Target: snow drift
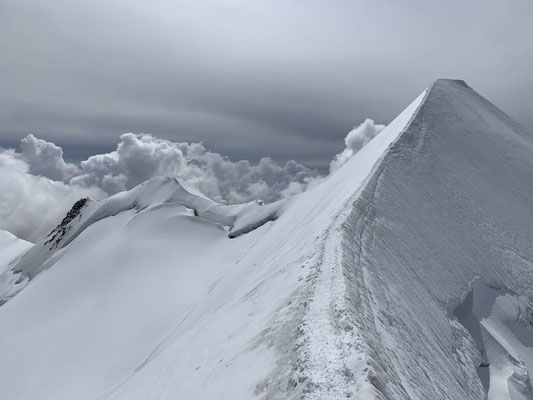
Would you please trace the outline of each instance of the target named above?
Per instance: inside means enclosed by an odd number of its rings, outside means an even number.
[[[44,241],[0,260],[0,355],[0,386],[5,399],[220,399],[343,399],[516,399],[533,398],[530,379],[533,335],[533,136],[461,81],[438,80],[419,96],[398,117],[325,182],[298,196],[273,204],[219,205],[172,179],[157,178],[102,201],[82,200]]]

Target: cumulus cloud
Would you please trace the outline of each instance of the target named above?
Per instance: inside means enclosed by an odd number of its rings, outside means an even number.
[[[268,202],[282,198],[285,189],[292,185],[292,192],[305,190],[309,182],[318,174],[293,160],[281,165],[268,158],[262,158],[256,166],[247,161],[233,162],[218,153],[207,151],[201,143],[177,143],[157,138],[151,135],[126,133],[122,135],[116,150],[109,153],[92,156],[81,164],[79,174],[71,179],[70,183],[85,187],[97,186],[109,194],[129,189],[154,176],[173,176],[197,188],[208,196],[221,203],[233,203],[244,202],[260,198]]]
[[[327,178],[293,160],[280,165],[268,157],[262,158],[256,165],[244,160],[234,162],[218,153],[209,151],[200,143],[177,143],[155,137],[151,135],[126,133],[122,135],[115,151],[90,157],[78,166],[64,161],[61,147],[29,134],[20,142],[21,152],[10,149],[0,151],[0,229],[7,230],[26,240],[37,241],[57,224],[75,201],[86,196],[101,198],[129,189],[154,176],[167,176],[176,177],[199,190],[209,197],[223,204],[240,203],[260,199],[268,203],[298,194]],[[349,133],[345,139],[346,148],[334,158],[329,169],[332,174],[385,127],[368,119]]]
[[[36,175],[47,177],[54,180],[67,181],[78,173],[78,168],[73,164],[66,163],[63,158],[63,152],[61,148],[53,143],[38,139],[34,135],[30,134],[21,140],[20,146],[22,150],[22,155],[28,163],[30,173]]]
[[[76,200],[83,197],[90,196],[96,198],[103,197],[104,193],[96,188],[84,188],[74,185],[70,185],[42,176],[32,175],[30,164],[20,154],[11,149],[9,150],[0,150],[0,229],[9,231],[17,236],[33,242],[38,241],[60,221]]]
[[[366,119],[363,123],[353,128],[353,130],[349,132],[345,138],[345,149],[340,153],[338,153],[330,163],[330,174],[336,171],[373,138],[386,127],[384,125],[377,124],[371,119]]]

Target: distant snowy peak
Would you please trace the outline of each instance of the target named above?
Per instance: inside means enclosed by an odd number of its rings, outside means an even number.
[[[208,198],[193,188],[186,186],[176,178],[166,177],[155,177],[128,191],[117,194],[109,198],[96,203],[96,207],[86,223],[93,223],[100,219],[117,214],[123,211],[131,209],[143,210],[164,205],[179,205],[188,209],[196,216],[210,222],[223,225],[227,228],[229,237],[234,237],[254,229],[269,220],[275,220],[283,206],[284,202],[282,201],[266,205],[259,201],[253,201],[245,204],[229,205],[222,205]]]
[[[0,305],[8,300],[25,287],[28,282],[41,272],[47,269],[57,261],[56,253],[67,246],[91,225],[101,220],[129,210],[134,210],[138,213],[164,206],[180,206],[190,211],[190,215],[210,223],[221,225],[228,231],[227,236],[233,238],[251,231],[270,221],[276,220],[286,203],[278,202],[266,205],[258,201],[236,205],[220,205],[194,189],[185,185],[175,178],[167,177],[154,177],[129,190],[98,201],[88,198],[78,200],[60,223],[43,240],[36,244],[21,257],[11,262],[7,260],[0,271]]]

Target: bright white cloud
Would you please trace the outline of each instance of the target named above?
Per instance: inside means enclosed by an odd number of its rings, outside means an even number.
[[[75,201],[84,196],[100,198],[131,188],[154,176],[167,176],[176,177],[199,190],[209,197],[221,203],[240,203],[258,199],[271,202],[298,194],[317,184],[326,178],[292,160],[282,165],[265,156],[255,165],[245,160],[233,162],[218,153],[208,151],[201,143],[177,143],[157,138],[151,135],[126,133],[122,135],[115,151],[90,157],[78,166],[64,162],[62,149],[54,144],[30,135],[21,140],[21,152],[0,149],[0,229],[7,230],[26,240],[37,241],[58,223]],[[385,127],[367,119],[364,123],[353,129],[345,138],[346,147],[331,163],[330,172],[335,171]]]
[[[364,122],[349,132],[345,138],[345,148],[342,152],[337,154],[331,162],[330,167],[330,173],[332,173],[339,169],[344,164],[365,145],[380,132],[385,128],[385,125],[376,124],[372,119],[366,119]]]
[[[154,176],[173,176],[197,188],[208,196],[221,203],[233,203],[249,201],[260,198],[268,202],[281,199],[283,190],[296,181],[304,191],[307,183],[318,174],[293,160],[281,166],[269,158],[262,158],[256,166],[246,161],[233,162],[217,153],[207,151],[201,143],[176,143],[149,135],[128,133],[122,135],[116,150],[110,153],[96,155],[82,162],[79,174],[71,179],[70,183],[86,187],[97,186],[109,194],[129,189]]]
[[[30,134],[21,140],[20,146],[22,150],[22,154],[29,166],[29,173],[49,178],[54,180],[67,181],[73,176],[78,173],[78,168],[74,165],[65,162],[63,158],[63,152],[61,148],[53,143],[38,139],[34,135]]]
[[[80,198],[88,196],[97,198],[105,196],[98,188],[84,188],[74,185],[70,185],[41,176],[37,176],[30,173],[30,164],[13,150],[0,150],[0,229],[9,231],[17,236],[30,241],[38,241],[55,226],[63,218],[74,202]]]

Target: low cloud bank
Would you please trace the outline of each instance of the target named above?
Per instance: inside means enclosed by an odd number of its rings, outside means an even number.
[[[294,161],[290,161],[283,165],[279,165],[269,158],[262,158],[256,166],[246,161],[232,162],[218,153],[207,151],[201,143],[175,143],[148,135],[136,135],[128,133],[122,135],[116,151],[93,156],[81,163],[80,171],[78,175],[70,179],[70,183],[85,187],[98,186],[107,193],[112,194],[129,189],[154,176],[174,176],[197,188],[209,197],[221,203],[236,203],[261,198],[268,203],[282,198],[285,190],[292,184],[297,186],[299,192],[305,190],[310,181],[316,177],[317,173]]]
[[[126,133],[122,135],[115,151],[92,156],[78,165],[65,162],[62,149],[53,143],[37,138],[31,134],[22,139],[20,144],[21,152],[10,149],[0,149],[0,229],[9,231],[26,240],[38,241],[59,222],[75,201],[84,196],[103,198],[121,191],[129,189],[154,176],[173,176],[195,187],[212,199],[225,204],[239,203],[259,199],[269,202],[299,194],[326,178],[293,160],[281,165],[266,156],[255,165],[246,160],[233,162],[218,153],[208,151],[201,143],[177,143],[155,137],[151,135]],[[346,148],[333,159],[330,166],[331,174],[344,164],[361,148],[385,127],[367,119],[364,123],[353,129],[345,138]]]
[[[75,201],[82,197],[89,196],[96,198],[104,197],[105,193],[97,188],[83,188],[76,185],[71,185],[45,177],[32,175],[30,165],[20,154],[11,149],[0,151],[0,229],[9,231],[21,238],[34,242],[39,240],[53,228],[65,215]]]

